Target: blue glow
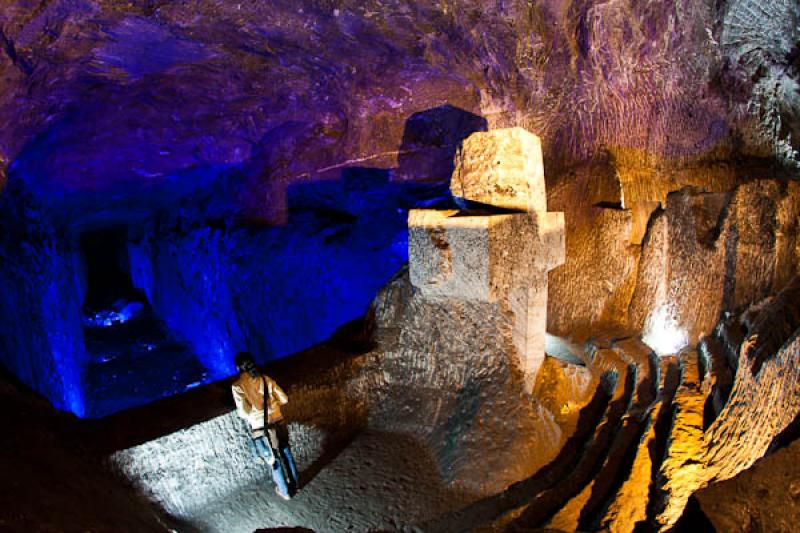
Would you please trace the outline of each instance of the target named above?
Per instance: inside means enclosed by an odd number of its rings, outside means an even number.
[[[257,182],[260,202],[272,209],[288,209],[288,223],[283,226],[251,226],[237,222],[245,202],[254,201],[249,180],[253,170],[236,165],[248,154],[223,154],[198,164],[196,142],[188,135],[178,144],[172,137],[139,139],[109,127],[111,134],[90,145],[82,141],[113,116],[101,105],[88,104],[67,114],[27,147],[13,164],[10,184],[23,183],[25,194],[34,194],[38,207],[25,215],[31,227],[69,228],[70,235],[49,235],[63,250],[40,249],[37,243],[21,257],[14,248],[31,236],[1,242],[20,260],[18,265],[0,265],[4,293],[0,300],[0,317],[14,317],[16,309],[30,310],[30,321],[5,325],[0,336],[0,357],[8,368],[58,406],[80,416],[98,417],[159,399],[234,374],[233,354],[249,349],[260,363],[289,356],[328,339],[338,328],[364,315],[377,292],[408,260],[407,212],[411,207],[448,207],[453,204],[445,179],[424,186],[410,181],[422,167],[424,177],[446,176],[459,136],[429,142],[428,137],[410,134],[403,140],[408,155],[395,170],[349,168],[333,179],[283,185]],[[78,240],[84,232],[123,228],[127,275],[145,305],[92,310],[91,316],[82,317],[83,303],[96,287],[86,273]],[[445,108],[411,121],[425,134],[433,117],[459,115],[457,109]],[[159,116],[130,116],[133,128],[141,120],[143,131],[158,131]],[[162,66],[136,60],[128,64],[146,70]],[[432,154],[417,148],[422,141],[436,147]],[[4,215],[7,225],[19,224],[10,215]],[[470,129],[483,125],[466,121]]]
[[[86,360],[81,331],[80,307],[74,304],[78,301],[78,291],[73,273],[72,256],[55,246],[47,239],[32,245],[23,245],[17,250],[13,261],[5,261],[0,266],[0,281],[2,288],[0,295],[0,314],[3,318],[2,334],[0,338],[0,362],[26,384],[44,395],[58,408],[82,416],[86,413],[82,374],[82,369]]]
[[[120,324],[123,324],[142,313],[145,305],[140,302],[131,302],[117,301],[111,309],[99,311],[89,316],[84,317],[84,324],[91,327],[109,327]]]
[[[72,274],[73,267],[71,257],[52,248],[50,256],[59,264],[53,265],[42,299],[43,322],[46,326],[47,338],[51,349],[54,372],[52,387],[55,399],[51,399],[58,408],[68,410],[81,417],[85,415],[86,409],[82,373],[82,368],[86,360],[85,348],[80,331],[80,307],[65,305],[64,296],[78,297]]]
[[[209,372],[209,380],[233,374],[232,355],[243,348],[252,351],[260,362],[281,358],[323,341],[344,324],[363,315],[377,292],[407,260],[407,210],[420,198],[427,198],[442,191],[391,183],[388,170],[350,169],[339,180],[298,185],[289,189],[290,218],[288,226],[259,229],[199,229],[184,235],[172,235],[133,245],[129,255],[135,284],[149,296],[157,312],[176,333],[188,341]]]

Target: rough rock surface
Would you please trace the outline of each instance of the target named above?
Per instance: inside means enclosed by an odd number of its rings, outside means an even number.
[[[631,302],[630,313],[631,324],[634,329],[643,331],[660,354],[674,353],[687,344],[693,344],[703,335],[711,332],[719,316],[725,291],[726,243],[725,235],[718,237],[722,209],[727,204],[725,195],[706,194],[694,195],[687,191],[669,196],[666,210],[655,217],[645,242],[635,291]]]
[[[800,465],[798,459],[800,452],[800,442],[796,442],[760,460],[747,470],[728,480],[713,484],[699,491],[695,495],[703,512],[709,519],[717,531],[741,533],[755,531],[788,532],[796,530],[800,514]]]
[[[645,243],[635,291],[630,308],[631,327],[655,338],[653,342],[666,344],[661,349],[666,353],[674,352],[686,344],[694,345],[700,337],[711,333],[723,311],[741,311],[746,306],[782,289],[799,267],[796,252],[799,196],[798,182],[783,183],[773,180],[759,180],[738,187],[732,195],[697,193],[687,190],[670,195],[665,212],[655,216]]]
[[[800,264],[798,252],[798,182],[790,180],[761,179],[740,185],[728,193],[710,193],[690,188],[672,193],[667,198],[665,208],[655,210],[649,220],[641,247],[631,243],[630,238],[636,231],[635,210],[589,205],[593,194],[588,177],[578,173],[570,184],[557,185],[550,194],[550,208],[564,210],[566,226],[566,258],[564,266],[550,273],[550,296],[548,304],[548,330],[556,334],[585,338],[595,331],[616,327],[642,332],[659,353],[673,353],[711,333],[723,312],[740,312],[750,304],[778,291],[785,286]]]
[[[51,0],[34,8],[22,0],[8,3],[0,14],[2,87],[1,113],[11,119],[0,140],[0,167],[11,167],[10,178],[54,194],[79,191],[145,193],[175,180],[185,184],[197,179],[189,170],[246,166],[245,175],[233,180],[243,187],[238,204],[253,217],[276,221],[285,216],[284,189],[291,182],[351,163],[390,167],[403,150],[403,124],[410,115],[448,103],[487,118],[491,127],[523,126],[543,138],[544,163],[560,176],[564,168],[608,151],[619,164],[620,179],[629,201],[662,201],[669,191],[702,183],[729,188],[729,176],[715,164],[736,153],[793,163],[797,140],[796,2],[781,0],[764,7],[756,0],[720,3],[698,0],[643,5],[632,0],[616,2],[469,2],[461,4],[395,1],[321,1],[238,4],[209,0],[173,5],[103,0]]]
[[[474,133],[463,142],[456,156],[455,166],[450,185],[452,195],[468,200],[507,209],[522,211],[547,211],[544,173],[542,161],[541,140],[536,136],[521,127]]]
[[[251,223],[303,225],[290,219],[293,187],[335,181],[354,167],[386,169],[392,181],[447,183],[456,146],[471,132],[520,126],[538,135],[549,182],[562,189],[555,209],[567,211],[567,271],[551,276],[550,330],[561,335],[618,325],[653,323],[665,313],[692,339],[714,325],[715,293],[696,324],[683,324],[695,311],[650,308],[652,294],[642,289],[646,303],[630,305],[641,251],[625,244],[642,242],[651,213],[675,191],[690,185],[702,193],[727,193],[755,176],[778,175],[797,166],[797,3],[789,2],[685,0],[677,3],[601,2],[498,2],[319,1],[242,4],[205,0],[173,5],[109,0],[48,0],[34,6],[21,0],[6,3],[0,15],[0,115],[9,126],[0,131],[0,175],[4,201],[27,214],[19,218],[4,202],[3,233],[19,226],[47,225],[47,247],[36,230],[22,235],[34,257],[21,270],[48,262],[48,247],[69,251],[69,239],[87,228],[121,225],[139,229],[166,215],[181,230]],[[743,306],[779,287],[798,252],[788,253],[793,209],[777,209],[775,279],[748,280],[747,271],[763,269],[765,227],[739,240],[736,262],[727,254],[725,268],[740,264],[732,299],[721,310]],[[194,345],[209,363],[214,349],[232,349],[250,328],[206,314],[214,347]],[[81,361],[81,346],[45,346],[34,339],[21,351]],[[659,279],[664,294],[687,298],[678,287],[700,287],[719,279],[709,267],[701,280]],[[80,400],[67,391],[79,386],[77,379],[51,384],[55,403],[81,413]],[[78,301],[68,284],[72,266],[55,282],[57,300]],[[72,310],[65,330],[49,334],[54,339],[80,339]],[[194,310],[192,291],[220,272],[202,272],[181,307]],[[765,209],[750,222],[769,225],[772,192],[765,190]],[[9,337],[45,338],[49,333],[15,333]],[[37,355],[50,375],[56,363]],[[203,256],[202,250],[185,249],[183,257]],[[39,388],[49,377],[25,379]],[[689,267],[708,254],[698,249]],[[45,294],[33,305],[48,308]],[[254,334],[254,347],[269,345]],[[15,273],[3,275],[20,286]]]
[[[628,307],[636,284],[636,275],[640,252],[638,248],[629,244],[631,217],[625,210],[590,208],[579,214],[565,205],[568,200],[564,198],[563,202],[551,202],[552,209],[565,209],[566,237],[566,257],[564,265],[549,274],[548,331],[554,334],[586,338],[594,331],[617,326],[627,326]]]
[[[779,303],[789,297],[781,293],[775,298],[756,307],[753,311],[761,316],[760,324],[768,322],[779,331],[794,330],[763,363],[755,375],[750,366],[751,351],[757,351],[761,342],[770,342],[772,346],[776,345],[772,339],[761,339],[752,331],[739,350],[738,370],[728,401],[707,429],[703,429],[703,406],[708,389],[700,386],[696,357],[683,366],[683,378],[688,386],[682,396],[680,392],[676,398],[683,410],[676,413],[673,429],[682,433],[670,446],[668,455],[661,469],[661,487],[666,493],[658,520],[663,527],[669,527],[675,523],[692,493],[712,482],[726,480],[748,468],[766,454],[773,440],[795,420],[800,412],[799,368],[800,344],[798,328],[782,328],[787,319],[793,319]],[[793,295],[797,294],[797,283],[792,283],[783,291]],[[693,350],[684,354],[695,354]]]
[[[450,188],[455,197],[482,205],[483,209],[455,211],[413,210],[409,213],[409,266],[411,282],[427,297],[456,300],[497,301],[511,313],[512,339],[528,392],[532,390],[536,375],[545,357],[545,338],[547,322],[547,272],[564,262],[564,214],[547,212],[539,138],[519,127],[474,133],[464,140],[458,154]],[[518,211],[506,214],[491,213],[491,209],[508,209]]]
[[[303,479],[312,476],[297,502],[310,507],[305,515],[281,511],[275,499],[257,488],[266,482],[263,469],[252,463],[241,423],[231,413],[115,454],[112,460],[118,469],[154,501],[176,517],[212,530],[244,530],[255,525],[297,525],[322,527],[393,528],[428,520],[475,499],[497,493],[515,481],[529,476],[553,458],[575,427],[578,415],[594,388],[591,377],[567,364],[547,364],[539,391],[556,382],[572,396],[540,401],[523,394],[521,376],[510,357],[511,346],[485,317],[499,311],[497,304],[432,302],[411,291],[407,272],[388,285],[375,301],[377,349],[333,365],[331,369],[306,377],[287,388],[291,401],[286,412],[291,422],[293,448]],[[312,502],[319,499],[363,500],[331,514]],[[192,486],[175,490],[187,478],[194,479]]]
[[[665,338],[665,354],[712,332],[720,319],[780,290],[798,270],[798,183],[783,179],[797,169],[799,129],[798,3],[791,0],[681,0],[677,2],[601,1],[423,2],[396,0],[239,3],[211,0],[170,3],[106,0],[10,0],[0,11],[0,186],[3,213],[0,226],[2,357],[28,384],[49,393],[57,407],[83,413],[81,364],[86,360],[79,311],[86,289],[71,240],[86,229],[116,225],[146,229],[136,262],[139,282],[155,302],[180,296],[172,322],[211,366],[215,360],[201,342],[209,338],[217,352],[246,344],[275,350],[258,325],[265,299],[234,284],[247,276],[263,286],[272,279],[256,265],[235,265],[240,223],[292,224],[292,187],[336,181],[352,167],[386,168],[390,181],[447,183],[454,149],[469,132],[522,126],[542,138],[542,159],[548,173],[549,206],[567,214],[567,266],[550,276],[549,330],[582,339],[604,327],[643,330],[652,345]],[[478,325],[476,337],[452,335],[482,318],[503,316],[495,305],[427,307],[407,293],[407,322],[432,334],[398,330],[397,347],[382,354],[388,370],[370,373],[379,398],[422,381],[424,410],[402,395],[400,414],[414,414],[405,431],[426,424],[434,464],[451,479],[483,494],[530,474],[536,461],[528,450],[515,471],[498,470],[497,479],[470,481],[478,446],[460,424],[467,419],[507,429],[481,394],[484,373],[513,384],[494,395],[525,411],[510,418],[536,419],[537,407],[508,399],[516,382],[506,359],[507,347]],[[707,482],[733,475],[763,454],[771,437],[796,414],[796,337],[773,354],[739,351],[735,327],[717,340],[740,359],[730,398],[705,430],[699,459],[669,455],[675,495],[667,500],[663,523],[672,523],[690,491]],[[604,448],[629,443],[637,424],[620,421],[628,389],[620,388],[603,424],[564,489],[545,493],[551,505],[579,499],[593,512],[566,512],[571,523],[593,522],[599,500],[617,480],[587,474],[605,463]],[[327,218],[312,238],[327,243],[350,242],[342,228],[353,215],[315,203],[313,210]],[[544,522],[533,505],[511,519]],[[693,404],[686,425],[696,437],[698,414]],[[485,351],[458,366],[451,363],[477,347]],[[244,293],[249,313],[230,315]],[[197,260],[184,271],[170,255]],[[293,239],[282,251],[308,250]],[[460,413],[453,422],[443,414],[422,418],[424,413]],[[544,442],[556,443],[555,433],[542,430]],[[293,227],[317,227],[305,217]],[[342,290],[328,302],[349,301]],[[202,305],[209,288],[215,305]],[[164,222],[174,233],[147,225]],[[296,338],[279,341],[290,351]],[[199,333],[186,317],[205,325]],[[709,389],[685,386],[701,396]]]

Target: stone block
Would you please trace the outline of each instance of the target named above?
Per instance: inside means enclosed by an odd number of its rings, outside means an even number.
[[[565,252],[563,213],[538,212],[484,216],[469,216],[456,211],[411,210],[409,214],[409,267],[412,284],[428,297],[443,297],[491,302],[508,295],[509,291],[520,285],[547,283],[547,272],[564,262]]]
[[[453,297],[466,300],[493,301],[495,296],[491,291],[489,266],[490,248],[489,240],[490,226],[497,223],[496,217],[459,217],[458,211],[410,210],[409,215],[409,267],[411,283],[427,297]]]
[[[547,211],[541,143],[538,137],[522,128],[517,127],[474,133],[464,140],[460,149],[456,155],[455,167],[451,182],[451,191],[454,196],[498,207],[523,211]]]
[[[563,213],[533,212],[474,216],[457,211],[412,210],[409,214],[409,269],[411,282],[424,297],[486,302],[498,301],[511,317],[511,338],[520,366],[525,374],[525,384],[528,391],[532,389],[536,373],[544,359],[547,306],[547,271],[564,262],[565,252]]]
[[[427,298],[499,303],[504,320],[510,319],[511,327],[507,334],[524,375],[526,391],[531,391],[539,368],[544,360],[547,317],[547,272],[565,261],[564,213],[547,213],[540,139],[520,127],[474,133],[464,140],[458,153],[451,182],[451,191],[456,197],[511,210],[513,212],[412,210],[409,214],[409,269],[411,283]]]

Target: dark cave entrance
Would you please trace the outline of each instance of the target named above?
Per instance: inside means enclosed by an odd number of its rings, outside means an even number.
[[[131,263],[128,251],[129,239],[127,226],[121,226],[84,232],[80,237],[79,244],[84,266],[86,294],[82,306],[84,337],[88,362],[85,375],[86,393],[86,415],[91,418],[98,418],[181,392],[205,380],[205,369],[184,340],[176,336],[156,313],[143,291],[136,287],[131,272]]]
[[[135,289],[130,272],[130,266],[127,249],[127,228],[122,227],[85,232],[80,239],[80,246],[86,266],[86,296],[83,305],[83,313],[93,313],[111,308],[120,301],[146,301],[142,292]]]

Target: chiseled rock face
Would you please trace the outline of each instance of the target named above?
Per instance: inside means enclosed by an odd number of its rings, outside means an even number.
[[[458,217],[456,210],[410,210],[409,215],[409,266],[411,282],[425,295],[431,297],[454,297],[486,301],[494,301],[498,296],[493,288],[490,266],[490,245],[492,228],[510,216],[476,217]]]
[[[411,210],[409,214],[409,264],[412,283],[426,296],[491,301],[506,297],[509,290],[521,285],[546,283],[546,273],[564,262],[564,221],[562,213],[533,213],[483,216],[473,216],[453,210]]]
[[[644,330],[656,344],[659,352],[674,352],[686,344],[693,344],[713,330],[722,311],[738,311],[784,287],[799,266],[796,252],[800,206],[800,190],[796,181],[783,184],[776,180],[757,180],[740,186],[731,194],[711,194],[685,190],[670,195],[665,211],[655,216],[643,246],[636,287],[630,306],[630,325],[637,330]]]
[[[675,411],[668,450],[660,469],[660,487],[663,491],[657,518],[660,529],[670,528],[678,520],[691,494],[711,483],[727,480],[747,469],[766,454],[774,440],[800,415],[800,334],[798,317],[795,311],[800,282],[795,278],[783,291],[753,307],[739,319],[745,328],[753,326],[747,333],[748,339],[741,345],[734,384],[727,402],[707,429],[704,423],[704,408],[709,390],[700,380],[697,353],[691,349],[682,351],[682,381],[675,398]],[[760,354],[760,364],[754,369],[753,364]]]
[[[754,464],[751,468],[728,480],[711,485],[695,494],[702,510],[718,531],[741,533],[756,531],[795,531],[800,520],[800,441],[795,441],[791,445],[772,454]]]
[[[474,133],[464,140],[456,156],[456,162],[450,186],[453,195],[468,200],[503,208],[525,211],[547,211],[541,142],[537,136],[521,127]]]
[[[497,304],[469,301],[457,306],[429,300],[414,292],[406,273],[386,285],[374,303],[377,347],[366,354],[342,359],[321,372],[304,374],[302,379],[286,390],[291,399],[284,412],[290,423],[293,454],[302,473],[321,460],[326,470],[304,488],[305,497],[318,497],[326,476],[335,490],[349,490],[376,482],[387,465],[374,464],[376,450],[368,450],[358,459],[361,471],[371,471],[363,480],[335,474],[339,458],[324,458],[337,438],[348,442],[363,430],[384,433],[393,439],[407,439],[414,444],[411,464],[433,470],[422,477],[439,483],[432,492],[440,495],[443,486],[475,499],[496,494],[513,483],[529,476],[553,459],[576,426],[580,408],[590,400],[596,381],[587,369],[552,361],[544,367],[537,390],[547,390],[547,398],[521,398],[521,376],[509,358],[511,347],[489,316],[503,316]],[[149,442],[115,453],[110,462],[142,492],[173,515],[193,522],[207,514],[209,506],[231,506],[221,514],[254,513],[253,509],[241,509],[241,502],[253,489],[266,483],[264,467],[254,463],[248,450],[246,429],[234,413],[229,413]],[[406,521],[434,518],[432,509],[423,508],[403,517]],[[209,522],[224,521],[224,517],[209,518]],[[420,475],[407,474],[417,483]],[[465,356],[476,349],[476,356]]]
[[[560,335],[587,335],[591,330],[626,325],[628,320],[628,309],[635,286],[641,248],[630,245],[628,238],[632,225],[630,212],[614,209],[587,208],[581,211],[570,209],[566,198],[556,206],[565,210],[566,237],[566,258],[563,265],[549,273],[548,332]]]
[[[526,377],[526,390],[532,391],[536,374],[544,359],[545,335],[547,320],[547,272],[564,262],[564,213],[547,213],[540,144],[537,137],[519,127],[473,134],[464,141],[459,151],[451,185],[453,195],[493,207],[516,209],[518,213],[504,214],[464,211],[412,210],[409,215],[409,244],[410,276],[413,284],[427,297],[488,302],[498,301],[511,318],[511,336],[520,365]]]

